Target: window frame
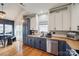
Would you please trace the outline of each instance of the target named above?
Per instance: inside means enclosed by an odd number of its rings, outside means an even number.
[[[40,14],[38,15],[38,29],[40,32],[48,32],[48,18],[49,16],[48,16],[48,13],[43,13],[43,14]],[[40,30],[40,25],[42,26],[43,25],[44,26],[44,25],[47,25],[47,30],[46,31],[42,31]],[[44,21],[39,21],[40,18],[39,17],[41,17],[42,15],[44,16],[44,15],[47,16],[46,18],[47,18],[47,20],[44,20]],[[45,22],[47,22],[46,24]],[[40,24],[40,23],[42,23]]]

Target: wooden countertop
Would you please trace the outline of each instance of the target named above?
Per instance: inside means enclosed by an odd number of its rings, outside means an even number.
[[[66,41],[66,42],[70,47],[74,49],[79,50],[79,41],[75,40],[70,40],[72,39],[65,36],[55,36],[57,35],[50,37],[52,38],[48,38],[46,39],[55,40],[61,40]],[[41,37],[38,35],[28,35],[28,37],[36,37],[45,38],[47,37]]]

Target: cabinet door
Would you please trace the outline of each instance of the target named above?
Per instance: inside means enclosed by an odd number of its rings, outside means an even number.
[[[55,30],[56,26],[55,28],[55,12],[49,14],[49,18],[48,29],[51,30]]]
[[[25,37],[26,33],[26,32],[24,32],[25,31],[26,31],[26,25],[27,24],[23,23],[23,40],[23,44],[26,44],[26,35]]]
[[[31,46],[34,47],[34,37],[32,37],[31,40]]]
[[[23,38],[23,44],[26,44],[26,38]]]
[[[71,15],[72,13],[71,18],[71,30],[73,31],[77,31],[77,26],[79,26],[79,4],[74,4],[73,6],[72,4]]]
[[[56,40],[51,40],[51,53],[55,55],[58,55],[58,41],[57,40],[55,41]]]
[[[41,42],[40,38],[36,38],[35,41],[35,48],[41,48]]]
[[[58,41],[58,55],[61,56],[65,56],[66,54],[66,42],[64,41]]]
[[[62,13],[63,23],[63,30],[70,30],[70,12],[68,8],[63,10],[62,9]]]
[[[28,37],[28,38],[26,43],[31,46],[34,47],[34,38],[32,37]]]
[[[29,44],[28,39],[28,37],[27,37],[23,39],[23,44],[29,45],[27,44]]]
[[[30,40],[31,40],[29,36],[27,41],[28,43],[28,45],[31,45]]]
[[[29,43],[30,41],[30,46],[32,46],[33,48],[34,44],[34,40],[33,37],[30,37]]]
[[[62,11],[57,11],[55,14],[55,20],[56,30],[62,30],[62,25],[63,27],[62,20]]]
[[[23,43],[27,42],[26,41],[27,34],[28,36],[30,33],[30,18],[26,18],[28,19],[24,19],[23,26]]]
[[[46,39],[45,38],[41,38],[41,49],[45,51],[47,50],[46,47]]]
[[[35,16],[31,18],[30,23],[30,29],[33,30],[37,30],[37,21],[36,16]]]
[[[66,51],[66,42],[64,41],[58,41],[58,50],[61,51]]]
[[[70,52],[71,48],[66,42],[66,54],[64,55],[69,56],[72,54]]]
[[[28,39],[28,37],[26,37],[26,39],[25,43],[28,45],[29,44]]]

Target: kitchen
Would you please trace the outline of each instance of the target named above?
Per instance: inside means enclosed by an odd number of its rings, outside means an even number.
[[[78,41],[79,37],[78,30],[78,24],[79,26],[78,22],[78,18],[79,8],[78,4],[70,4],[72,3],[63,5],[53,8],[49,9],[49,12],[48,13],[44,13],[33,16],[32,17],[30,21],[30,28],[27,29],[31,29],[30,32],[32,33],[29,33],[31,35],[26,34],[28,36],[23,36],[25,37],[23,42],[27,45],[29,45],[35,48],[37,48],[45,51],[54,55],[59,56],[70,56],[74,55],[75,56],[79,55],[79,46],[78,47],[79,43]],[[25,33],[25,31],[23,32]],[[78,53],[76,53],[77,51]],[[26,18],[27,20],[27,17]]]
[[[79,20],[78,21],[79,17],[79,15],[78,17],[79,11],[79,4],[77,3],[17,3],[19,4],[15,4],[9,5],[8,3],[9,9],[12,7],[15,7],[13,8],[9,11],[6,13],[12,13],[14,10],[15,8],[15,14],[10,15],[11,14],[7,14],[9,15],[12,17],[7,17],[5,18],[14,19],[10,21],[14,21],[13,27],[14,26],[13,30],[12,34],[13,32],[13,38],[16,38],[16,41],[14,43],[16,46],[20,46],[13,49],[16,49],[19,53],[15,55],[35,56],[43,56],[43,55],[41,55],[45,53],[48,55],[44,55],[45,56],[79,56],[79,22],[78,24]],[[35,52],[33,51],[32,50],[32,49],[36,50]],[[3,23],[8,23],[8,21],[7,21]],[[27,52],[23,52],[26,51],[23,49],[26,49]],[[23,51],[19,49],[21,49],[22,47]],[[16,42],[19,41],[20,41],[20,43]],[[4,8],[5,10],[6,12],[6,8]],[[4,29],[4,33],[5,35],[5,31]],[[1,19],[0,22],[2,23]],[[19,13],[17,14],[17,11]],[[8,4],[3,4],[6,5]],[[18,15],[19,15],[20,16],[16,16]],[[5,48],[6,49],[7,45]],[[5,30],[5,27],[4,28]],[[20,44],[22,45],[19,45]],[[12,50],[11,51],[12,53]],[[36,52],[37,51],[39,52]],[[42,51],[42,54],[41,53]]]

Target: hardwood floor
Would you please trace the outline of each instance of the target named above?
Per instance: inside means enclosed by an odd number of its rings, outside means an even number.
[[[29,46],[21,44],[23,43],[19,41],[16,42],[14,42],[13,45],[8,46],[4,48],[0,48],[0,56],[50,56],[52,55],[48,53],[39,49],[33,48]]]

